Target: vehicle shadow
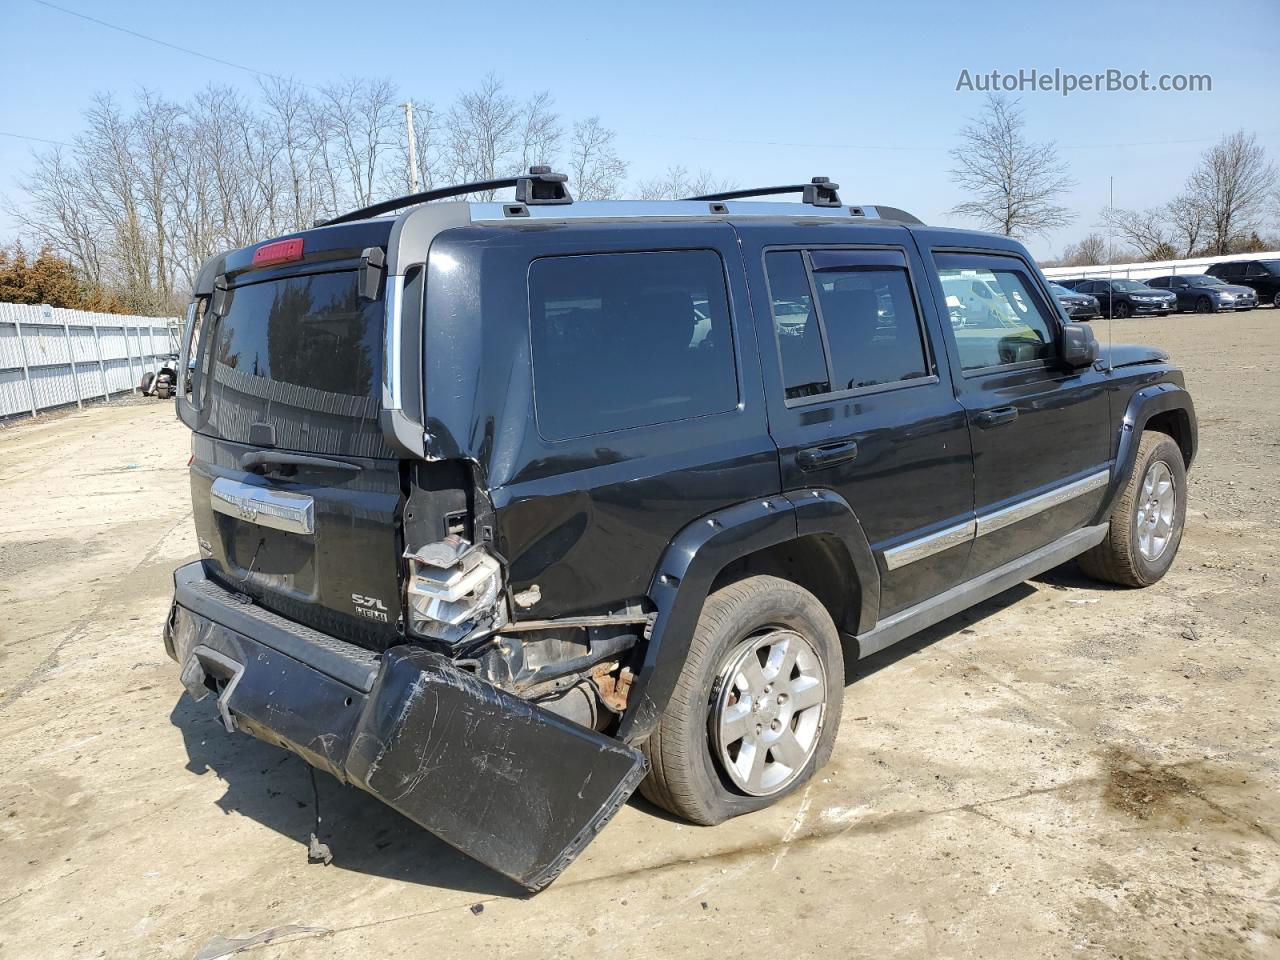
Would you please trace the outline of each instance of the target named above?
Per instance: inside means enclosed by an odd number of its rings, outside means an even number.
[[[528,897],[524,888],[453,849],[372,796],[317,769],[316,780],[322,817],[320,839],[331,847],[334,866],[364,874],[491,897]],[[309,835],[314,826],[315,808],[307,763],[295,755],[242,733],[226,734],[211,702],[196,702],[184,694],[171,710],[170,721],[182,733],[188,758],[186,769],[197,775],[215,774],[226,787],[217,804],[225,813],[244,815],[297,842],[297,857],[305,861]]]

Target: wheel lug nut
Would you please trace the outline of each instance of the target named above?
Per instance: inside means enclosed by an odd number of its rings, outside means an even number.
[[[763,730],[763,725],[757,724],[755,728],[756,735],[762,734]]]
[[[770,726],[771,730],[776,731],[780,730],[781,724],[779,720],[776,719],[771,722]]]
[[[784,704],[788,701],[788,696],[784,693],[780,693],[777,698],[777,702],[780,704]]]

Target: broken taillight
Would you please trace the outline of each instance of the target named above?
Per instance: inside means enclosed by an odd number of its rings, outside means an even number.
[[[252,266],[258,267],[300,260],[303,255],[304,240],[300,237],[263,244],[254,251],[252,259]]]

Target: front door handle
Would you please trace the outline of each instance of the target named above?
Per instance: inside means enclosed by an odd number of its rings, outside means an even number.
[[[802,470],[808,471],[851,461],[857,457],[858,449],[857,442],[852,440],[838,442],[802,449],[796,455],[797,463]]]
[[[1018,409],[1014,406],[1006,406],[980,412],[974,418],[978,426],[985,429],[1010,423],[1018,417]]]

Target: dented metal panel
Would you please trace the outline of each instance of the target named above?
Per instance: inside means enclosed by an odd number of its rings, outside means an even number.
[[[575,859],[635,790],[646,769],[640,752],[506,693],[455,668],[448,659],[417,647],[403,646],[388,651],[370,702],[356,729],[348,770],[365,788],[449,844],[534,891],[546,886]]]
[[[246,624],[249,616],[273,618],[253,605],[236,604],[220,588],[209,589],[197,562],[175,572],[175,606],[166,627],[166,648],[181,665],[184,685],[198,700],[212,694],[227,725],[296,752],[313,765],[371,793],[457,849],[533,891],[548,885],[575,859],[627,800],[647,771],[639,751],[500,690],[455,667],[449,659],[413,645],[395,646],[379,657],[357,647],[335,641],[320,644],[286,621]],[[253,636],[234,630],[217,619],[254,631]],[[371,686],[360,680],[377,666]]]

